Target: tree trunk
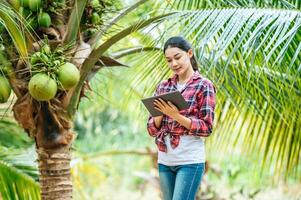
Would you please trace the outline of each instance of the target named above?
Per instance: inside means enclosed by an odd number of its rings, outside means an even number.
[[[72,186],[70,166],[71,152],[70,148],[47,149],[41,147],[37,149],[38,157],[39,176],[41,189],[41,200],[72,200]]]

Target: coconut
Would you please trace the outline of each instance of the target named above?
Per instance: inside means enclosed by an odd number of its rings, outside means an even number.
[[[90,4],[91,4],[92,8],[95,8],[100,7],[100,3],[99,0],[92,0]]]
[[[100,23],[101,19],[101,18],[98,13],[94,12],[92,15],[92,20],[91,18],[92,24],[96,25]]]
[[[38,73],[31,78],[29,82],[28,87],[29,92],[33,98],[39,101],[46,101],[52,99],[56,95],[57,89],[57,85],[55,81],[47,75],[43,73]]]
[[[60,66],[57,72],[57,76],[59,81],[59,86],[60,86],[65,90],[71,89],[73,87],[77,84],[80,78],[80,73],[76,66],[71,63],[68,62]]]
[[[38,22],[41,27],[48,28],[51,24],[51,18],[48,13],[45,12],[41,13],[38,17]]]
[[[41,0],[31,0],[27,3],[29,4],[29,8],[33,11],[35,12],[38,11],[41,5]]]
[[[5,77],[0,75],[0,103],[5,103],[8,99],[10,95],[11,91],[11,89],[10,85],[8,81]]]

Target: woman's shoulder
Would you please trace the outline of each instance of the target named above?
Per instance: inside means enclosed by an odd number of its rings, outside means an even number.
[[[198,84],[200,89],[203,90],[207,88],[212,89],[215,91],[216,91],[213,81],[212,81],[206,77],[202,76],[201,77],[199,80]]]
[[[212,81],[203,75],[198,72],[195,72],[195,74],[194,79],[196,83],[203,86],[207,86],[214,85]]]
[[[157,94],[161,94],[166,92],[170,90],[171,87],[168,78],[167,80],[163,80],[160,82],[159,83],[156,88],[156,90]]]
[[[159,82],[158,87],[158,88],[167,86],[168,84],[169,86],[170,80],[168,79],[164,80],[163,80]]]
[[[203,85],[208,86],[214,86],[213,82],[209,79],[205,77],[203,77],[201,81]]]

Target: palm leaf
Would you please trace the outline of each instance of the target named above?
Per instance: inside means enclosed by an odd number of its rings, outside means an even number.
[[[169,13],[171,14],[166,14],[155,17],[147,20],[143,20],[138,22],[131,26],[121,31],[113,36],[107,40],[102,44],[91,52],[91,53],[88,57],[84,62],[82,66],[81,75],[81,77],[74,91],[75,91],[71,98],[70,103],[68,106],[68,112],[70,116],[73,116],[76,110],[77,103],[79,99],[79,96],[80,92],[85,80],[86,80],[89,73],[94,66],[95,64],[98,60],[103,54],[105,52],[112,46],[118,42],[120,40],[124,38],[130,34],[151,24],[156,22],[157,23],[161,21],[165,18],[169,17],[174,13]]]
[[[217,8],[242,7],[246,8],[247,7],[251,8],[255,7],[268,8],[276,8],[295,9],[299,9],[301,8],[301,4],[299,0],[243,0],[239,1],[231,0],[193,0],[195,1],[187,0],[169,0],[165,2],[168,6],[169,7],[171,7],[175,9],[183,9],[181,10],[189,9],[187,10],[206,8]]]
[[[19,155],[20,151],[15,151],[12,149],[8,149],[0,146],[0,190],[1,196],[5,199],[29,199],[33,200],[36,199],[40,199],[40,192],[39,185],[33,178],[37,179],[37,171],[36,167],[33,167],[29,161],[30,159],[28,154]]]
[[[11,147],[20,148],[29,147],[29,145],[32,145],[32,141],[30,139],[24,132],[16,123],[11,120],[7,119],[2,119],[0,116],[0,146]]]
[[[295,171],[299,163],[301,143],[300,139],[301,81],[301,53],[300,48],[301,28],[301,12],[292,10],[256,9],[236,8],[238,9],[221,9],[193,11],[182,11],[177,19],[166,21],[164,29],[170,30],[169,35],[182,35],[190,40],[195,48],[195,53],[199,59],[201,73],[213,80],[218,90],[218,104],[216,114],[217,133],[224,133],[212,138],[212,146],[216,146],[215,141],[221,141],[219,149],[229,147],[234,150],[239,146],[247,152],[261,152],[261,169],[267,167],[280,173],[274,175],[279,178],[281,173],[285,171],[287,175]],[[162,55],[153,53],[146,62],[144,58],[143,65],[138,60],[139,65],[134,65],[133,70],[132,84],[138,87],[143,94],[147,96],[151,95],[155,87],[161,80],[165,79],[171,75],[167,67],[161,67],[166,64]],[[162,47],[168,35],[162,33],[153,43]],[[229,104],[227,110],[223,110],[223,106]],[[222,121],[219,116],[226,116]],[[228,133],[223,132],[228,129]]]
[[[76,41],[78,33],[80,26],[81,17],[82,17],[87,1],[88,0],[75,0],[74,2],[74,6],[70,16],[69,19],[67,27],[67,33],[64,39],[64,44],[68,44],[68,45],[72,44]]]
[[[3,3],[0,3],[0,23],[2,23],[4,25],[12,39],[16,48],[18,51],[21,57],[26,58],[27,58],[28,55],[26,43],[24,32],[19,28],[21,27],[18,20],[19,20],[19,18],[17,14],[10,8],[12,7],[7,6]]]
[[[130,6],[122,11],[116,16],[106,25],[103,28],[102,26],[102,31],[100,31],[94,34],[89,41],[90,44],[94,46],[91,47],[95,47],[97,43],[97,40],[100,40],[103,35],[103,33],[107,32],[107,31],[121,19],[126,15],[138,7],[142,4],[146,2],[148,0],[141,0]]]

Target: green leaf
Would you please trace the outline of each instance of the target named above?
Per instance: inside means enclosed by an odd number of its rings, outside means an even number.
[[[72,45],[73,44],[76,42],[80,26],[81,19],[87,2],[87,0],[75,0],[74,6],[70,16],[69,15],[69,19],[67,27],[67,33],[65,38],[64,39],[64,44]]]
[[[97,48],[93,50],[89,56],[84,62],[82,66],[81,75],[79,82],[76,87],[73,94],[67,109],[70,116],[73,116],[76,110],[77,105],[79,100],[79,95],[84,82],[97,61],[103,54],[106,51],[120,40],[124,38],[130,34],[147,26],[153,23],[157,23],[170,16],[175,13],[169,13],[152,18],[145,20],[140,21],[116,34],[107,40]]]
[[[28,57],[26,42],[25,38],[24,33],[20,28],[20,24],[17,23],[19,22],[18,19],[19,19],[16,13],[14,13],[12,9],[4,4],[2,3],[0,3],[0,23],[2,23],[4,25],[12,39],[16,48],[18,51],[21,57],[26,58]]]
[[[301,135],[300,121],[301,103],[301,49],[300,45],[301,31],[301,12],[296,10],[248,8],[237,8],[233,9],[207,9],[195,11],[181,11],[182,14],[163,23],[164,29],[170,32],[152,32],[152,35],[159,35],[153,42],[154,47],[161,48],[168,37],[174,35],[181,35],[188,39],[192,44],[200,65],[199,69],[202,75],[212,80],[217,89],[216,126],[209,147],[211,151],[215,149],[220,151],[233,153],[234,150],[241,149],[244,155],[256,154],[261,170],[272,169],[276,180],[295,172],[299,174],[296,178],[301,176],[299,168],[300,161]],[[128,92],[130,92],[133,87],[144,96],[150,96],[159,82],[170,77],[171,73],[161,53],[150,52],[140,56],[136,56],[133,63],[132,79]],[[224,109],[225,104],[228,108]]]
[[[39,184],[31,177],[29,175],[37,177],[37,169],[31,166],[33,164],[29,164],[28,160],[30,160],[28,152],[24,156],[18,155],[20,151],[15,152],[11,147],[10,149],[4,148],[0,146],[0,192],[3,199],[27,199],[36,200],[40,199],[40,191]]]

